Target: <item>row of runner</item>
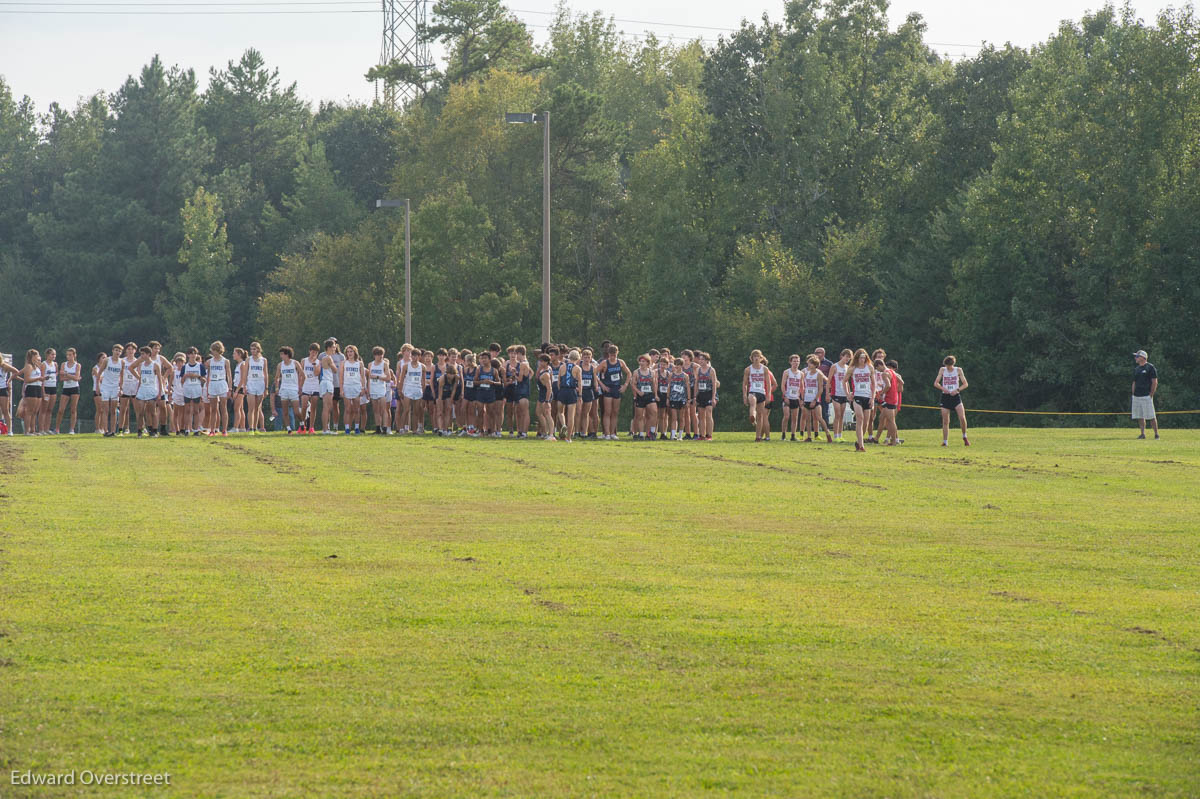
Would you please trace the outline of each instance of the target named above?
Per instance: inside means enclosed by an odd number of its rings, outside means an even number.
[[[286,423],[286,433],[362,434],[372,428],[375,434],[424,433],[427,428],[438,435],[501,436],[527,437],[531,427],[530,404],[535,407],[538,436],[544,440],[585,438],[615,440],[620,403],[627,392],[634,398],[630,434],[635,440],[711,440],[721,384],[707,352],[685,349],[675,356],[666,348],[639,354],[631,370],[610,341],[602,344],[600,357],[589,347],[545,344],[529,358],[525,346],[491,344],[486,350],[401,348],[393,364],[382,347],[374,347],[368,361],[355,348],[332,339],[310,345],[306,356],[298,359],[291,347],[282,346],[273,371],[259,343],[233,350],[229,361],[222,341],[213,342],[206,357],[195,346],[166,359],[159,343],[114,345],[111,353],[100,353],[91,371],[97,432],[110,436],[132,432],[135,415],[137,435],[223,435],[266,430],[263,401],[267,395]],[[843,350],[837,362],[825,359],[822,347],[807,356],[792,355],[778,378],[759,349],[752,351],[741,381],[741,394],[758,441],[770,441],[772,409],[782,408],[781,440],[841,442],[844,422],[853,418],[857,450],[867,443],[900,444],[896,420],[905,385],[897,364],[882,351]],[[57,433],[67,413],[74,434],[82,368],[72,347],[60,364],[53,349],[27,351],[23,369],[1,364],[0,397],[8,397],[10,377],[25,383],[18,414],[29,434]],[[943,445],[947,445],[950,414],[957,413],[965,445],[969,443],[960,392],[968,386],[963,372],[948,355],[933,384],[942,392]],[[53,410],[61,389],[57,420]]]

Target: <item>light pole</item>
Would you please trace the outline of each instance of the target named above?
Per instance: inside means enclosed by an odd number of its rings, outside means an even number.
[[[542,342],[550,342],[550,177],[550,116],[548,111],[540,114],[528,113],[505,113],[506,123],[523,124],[542,122],[544,130],[543,176],[543,287],[542,310]]]
[[[411,262],[410,233],[410,220],[411,210],[410,199],[377,199],[375,208],[396,207],[404,206],[405,212],[405,333],[404,342],[411,344],[412,340]]]

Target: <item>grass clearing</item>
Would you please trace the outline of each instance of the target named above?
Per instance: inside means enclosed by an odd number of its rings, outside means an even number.
[[[937,431],[912,432],[902,447],[856,455],[851,445],[755,443],[724,433],[713,443],[576,443],[263,436],[196,440],[6,439],[0,447],[0,796],[87,796],[104,789],[11,786],[9,771],[168,771],[173,786],[125,794],[221,797],[326,796],[688,796],[729,793],[768,796],[1196,796],[1200,783],[1200,432],[1167,430],[1161,442],[1137,442],[1129,430],[976,429],[972,448],[941,448]]]

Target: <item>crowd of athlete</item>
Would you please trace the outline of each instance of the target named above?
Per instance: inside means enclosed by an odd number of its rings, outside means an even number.
[[[263,399],[282,414],[288,434],[364,434],[373,425],[375,435],[420,434],[428,429],[437,435],[502,436],[528,437],[531,426],[530,404],[534,404],[539,438],[544,440],[617,439],[617,421],[623,396],[633,394],[630,436],[636,440],[712,440],[713,414],[721,384],[707,352],[685,349],[675,356],[666,347],[639,354],[631,370],[610,341],[602,343],[599,357],[591,347],[544,344],[530,357],[525,346],[493,344],[477,353],[469,349],[422,349],[405,344],[391,361],[383,347],[375,346],[366,360],[355,347],[330,338],[298,359],[290,346],[281,347],[273,371],[259,343],[233,350],[228,360],[223,342],[213,342],[205,356],[195,346],[166,359],[159,342],[115,344],[110,353],[100,353],[91,371],[98,433],[109,436],[133,433],[135,417],[137,436],[254,434],[266,430]],[[837,362],[826,360],[821,347],[809,356],[793,355],[777,378],[760,350],[752,351],[741,381],[741,394],[758,441],[769,441],[776,391],[780,392],[782,441],[843,441],[843,426],[852,409],[858,451],[868,443],[899,444],[896,416],[902,402],[904,379],[883,350],[843,349]],[[72,347],[60,364],[53,349],[27,351],[23,369],[0,362],[0,397],[8,398],[10,379],[25,384],[18,412],[27,434],[58,433],[68,411],[71,435],[75,432],[82,368]],[[957,413],[964,444],[968,444],[965,412],[960,395],[968,382],[953,356],[947,356],[933,384],[942,392],[943,445],[947,445],[951,413]],[[1,419],[12,430],[5,400]]]

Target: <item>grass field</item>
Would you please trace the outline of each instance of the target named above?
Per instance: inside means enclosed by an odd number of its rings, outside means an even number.
[[[836,796],[841,797],[1200,796],[1200,431],[1166,431],[1161,442],[1136,442],[1130,430],[978,430],[971,448],[940,449],[938,432],[911,433],[905,446],[856,456],[851,445],[759,444],[726,434],[713,443],[611,444],[358,438],[100,439],[85,435],[0,442],[0,796],[390,797],[395,796]],[[170,789],[11,786],[10,771],[55,772],[170,772]]]

